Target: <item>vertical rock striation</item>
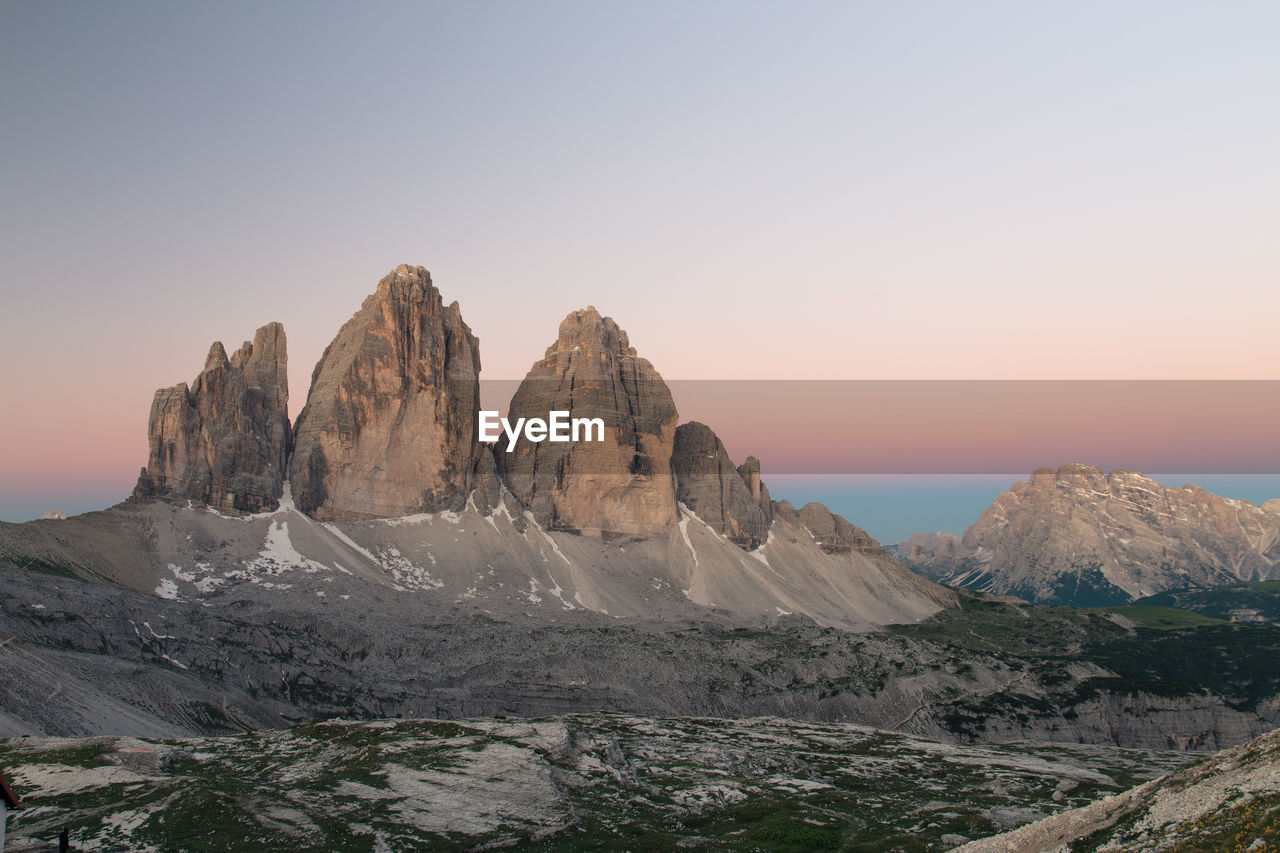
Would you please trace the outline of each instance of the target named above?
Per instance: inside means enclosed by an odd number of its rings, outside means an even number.
[[[294,500],[301,510],[319,519],[356,520],[462,508],[471,489],[478,457],[477,424],[480,361],[478,341],[463,320],[457,303],[445,306],[426,269],[402,264],[387,275],[326,349],[314,371],[307,403],[297,420],[290,476]]]
[[[766,542],[772,515],[772,509],[767,490],[760,479],[759,461],[752,456],[739,468],[734,467],[723,444],[709,427],[696,421],[681,425],[676,431],[671,465],[677,478],[677,499],[720,533],[746,550],[753,550]]]
[[[291,440],[287,409],[288,400],[286,340],[282,324],[272,323],[258,329],[253,342],[246,342],[229,359],[220,341],[212,345],[201,373],[190,387],[184,383],[155,392],[148,424],[149,462],[140,475],[133,497],[198,500],[226,513],[249,513],[275,509],[279,505]]]
[[[507,418],[513,422],[520,417],[547,419],[550,411],[568,411],[573,418],[602,418],[605,441],[532,442],[520,437],[508,453],[505,437],[495,449],[495,458],[505,486],[543,526],[578,531],[587,535],[644,535],[665,529],[678,520],[671,459],[678,414],[668,387],[649,362],[637,356],[623,329],[590,307],[569,314],[560,325],[558,337],[540,362],[535,363],[513,396]]]

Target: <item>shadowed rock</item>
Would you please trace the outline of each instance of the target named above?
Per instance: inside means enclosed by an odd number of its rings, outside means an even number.
[[[160,498],[198,500],[226,513],[270,511],[279,506],[291,437],[287,414],[288,395],[286,342],[283,327],[277,322],[259,328],[252,343],[246,342],[229,359],[220,341],[212,345],[201,373],[190,387],[185,383],[156,391],[148,423],[149,456],[134,492],[134,499]]]
[[[677,499],[715,529],[746,550],[753,550],[767,540],[771,514],[763,508],[768,505],[767,492],[760,480],[758,460],[751,456],[741,468],[734,467],[723,444],[710,428],[698,421],[681,425],[676,431],[671,465],[677,478]]]
[[[457,302],[446,307],[427,270],[421,267],[401,265],[387,275],[326,349],[314,372],[307,404],[296,422],[296,447],[290,470],[292,493],[299,508],[318,519],[367,519],[462,508],[471,490],[478,449],[476,419],[479,406],[479,343],[462,319]]]
[[[543,526],[578,531],[588,535],[644,535],[664,529],[678,521],[674,481],[670,463],[678,415],[668,387],[649,362],[637,356],[624,331],[613,321],[591,307],[568,315],[560,325],[558,338],[541,361],[535,363],[511,400],[508,418],[548,418],[549,411],[569,411],[573,418],[602,418],[605,440],[559,443],[519,439],[508,453],[505,437],[494,451],[498,468],[508,489]]]
[[[832,512],[823,504],[816,502],[808,502],[798,511],[797,518],[808,530],[823,551],[829,554],[854,552],[872,556],[881,556],[887,553],[879,543],[862,529],[854,525],[841,516]]]

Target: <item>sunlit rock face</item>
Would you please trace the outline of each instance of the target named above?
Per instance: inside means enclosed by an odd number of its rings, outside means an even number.
[[[1094,465],[1066,464],[1056,470],[1042,467],[998,496],[957,543],[951,540],[932,551],[921,547],[907,562],[929,578],[993,593],[1010,594],[1041,603],[1091,605],[1119,603],[1173,588],[1216,585],[1280,577],[1280,500],[1262,505],[1221,497],[1194,485],[1171,488],[1136,472],[1119,470],[1106,474]]]
[[[316,518],[358,520],[462,508],[471,490],[479,450],[477,436],[480,361],[478,341],[462,318],[457,302],[446,307],[427,270],[421,267],[401,265],[387,275],[326,349],[314,371],[307,403],[297,420],[290,476],[293,497],[300,509]]]
[[[547,418],[550,411],[569,411],[573,418],[602,418],[604,425],[604,441],[532,442],[520,437],[513,444],[504,438],[494,452],[505,485],[542,526],[577,531],[587,535],[643,535],[666,529],[677,522],[676,487],[671,461],[678,415],[669,389],[656,370],[631,347],[626,333],[612,320],[590,307],[567,315],[560,325],[557,340],[548,348],[544,358],[534,364],[510,402],[508,418]]]
[[[204,368],[190,387],[185,383],[156,391],[148,420],[148,462],[135,489],[134,497],[200,501],[226,513],[249,513],[276,509],[281,497],[291,437],[287,413],[288,400],[286,338],[280,323],[271,323],[259,329],[252,342],[246,342],[229,359],[221,342],[212,344]]]

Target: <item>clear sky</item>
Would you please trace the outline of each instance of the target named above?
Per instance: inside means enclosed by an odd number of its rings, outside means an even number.
[[[591,303],[627,328],[633,343],[667,378],[804,379],[1278,379],[1280,299],[1280,3],[707,2],[205,3],[4,0],[0,19],[0,519],[21,520],[56,505],[77,512],[123,497],[145,459],[145,420],[154,388],[194,378],[213,339],[234,347],[267,320],[283,321],[289,340],[292,411],[299,411],[321,350],[385,272],[401,262],[425,265],[480,338],[486,378],[520,377],[553,339],[560,318]]]

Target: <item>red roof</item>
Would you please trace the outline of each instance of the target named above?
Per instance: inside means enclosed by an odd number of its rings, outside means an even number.
[[[21,808],[20,802],[13,793],[3,776],[0,774],[0,797],[11,810],[16,810]]]

